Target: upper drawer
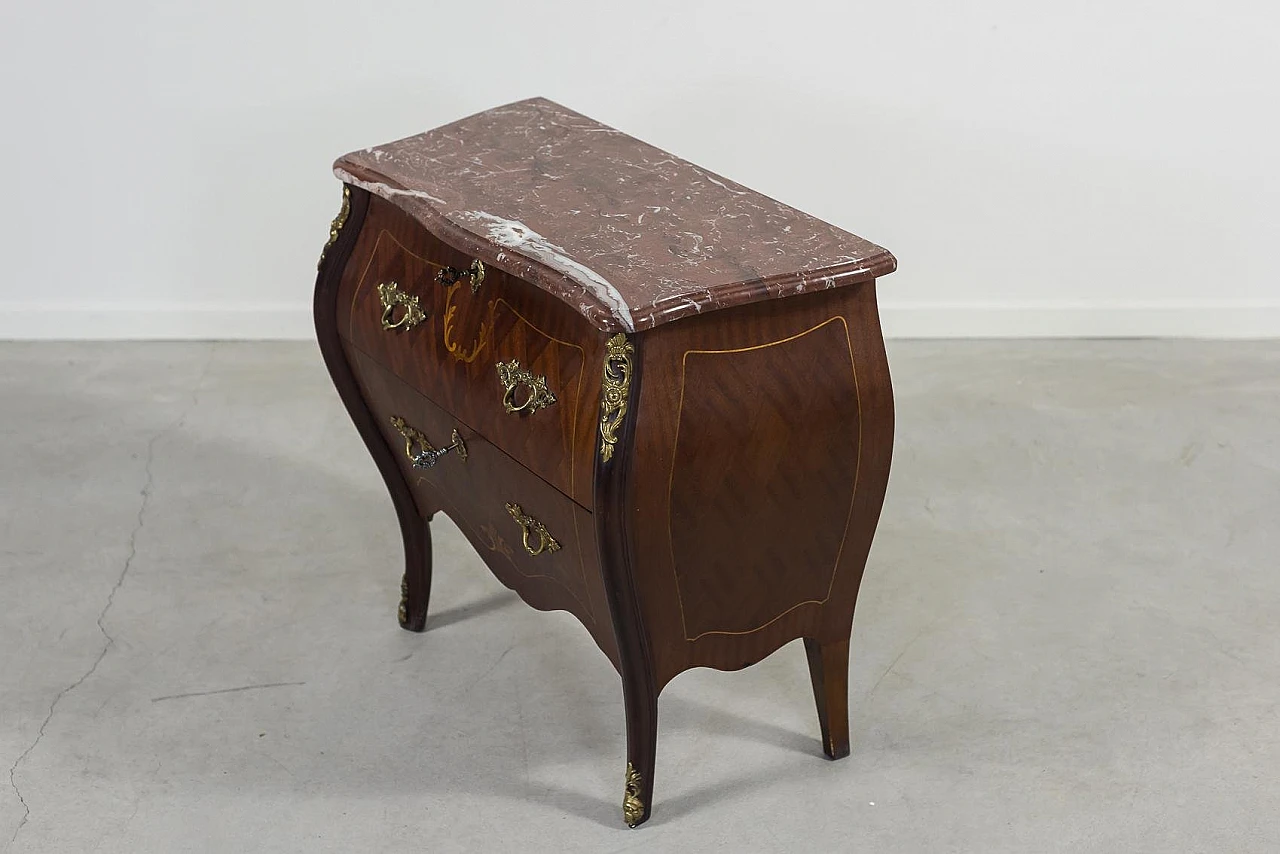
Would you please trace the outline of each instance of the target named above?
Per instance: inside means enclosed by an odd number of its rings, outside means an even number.
[[[340,305],[339,330],[346,339],[564,493],[589,507],[603,336],[568,307],[525,282],[493,268],[472,268],[473,260],[440,241],[389,204],[374,198],[357,246],[344,274]]]

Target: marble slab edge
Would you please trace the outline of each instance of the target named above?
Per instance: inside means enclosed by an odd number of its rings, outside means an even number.
[[[530,281],[577,310],[589,323],[606,333],[640,331],[696,314],[767,299],[779,298],[870,281],[893,272],[898,264],[888,249],[860,261],[766,278],[751,279],[716,286],[714,290],[696,290],[661,298],[644,305],[610,305],[591,284],[493,240],[450,218],[436,205],[441,201],[422,191],[406,188],[390,178],[340,158],[333,166],[334,175],[343,182],[372,193],[398,207],[433,234],[456,249],[508,274]],[[611,288],[610,298],[621,299],[619,294]]]

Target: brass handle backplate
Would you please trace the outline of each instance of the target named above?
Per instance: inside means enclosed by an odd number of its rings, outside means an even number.
[[[437,274],[437,280],[441,285],[450,286],[456,283],[462,278],[467,277],[471,278],[470,289],[473,294],[479,291],[485,277],[485,267],[480,260],[474,259],[468,269],[464,270],[447,266],[441,268]]]
[[[506,503],[506,509],[515,521],[521,526],[523,545],[529,555],[536,556],[545,552],[556,552],[562,547],[550,534],[543,523],[524,513],[520,505],[512,503]],[[532,536],[536,536],[539,541],[536,549],[530,543]]]
[[[536,376],[527,369],[521,367],[518,360],[513,359],[508,362],[498,362],[496,365],[499,381],[504,389],[503,405],[508,414],[532,414],[542,408],[548,407],[556,403],[556,396],[548,389],[546,376]],[[516,389],[522,385],[528,386],[527,395],[522,403],[516,404]]]
[[[405,454],[415,468],[423,469],[433,467],[440,458],[451,452],[456,452],[461,461],[467,459],[467,449],[457,430],[452,430],[451,445],[436,449],[420,431],[407,424],[403,418],[393,415],[389,421],[405,440]]]
[[[397,282],[391,281],[378,285],[378,292],[383,309],[381,324],[384,330],[397,329],[406,333],[425,320],[426,315],[421,307],[417,296],[410,295],[401,290]],[[398,320],[393,319],[398,306],[405,309]]]

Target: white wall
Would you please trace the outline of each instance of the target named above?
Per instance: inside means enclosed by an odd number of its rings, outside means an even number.
[[[0,228],[0,337],[309,337],[314,263],[340,196],[329,163],[346,150],[390,140],[514,99],[543,94],[881,243],[897,254],[901,270],[880,284],[887,330],[896,335],[1280,335],[1280,5],[1260,0],[1032,3],[1025,0],[852,2],[476,2],[255,2],[9,1],[0,12],[0,152],[7,173]]]

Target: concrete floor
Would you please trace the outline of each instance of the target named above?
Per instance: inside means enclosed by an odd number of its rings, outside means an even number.
[[[332,391],[315,347],[307,344],[0,344],[0,850],[19,852],[522,851],[1277,852],[1280,836],[1280,343],[1108,342],[890,343],[898,405],[898,453],[855,624],[850,682],[853,754],[837,764],[822,760],[802,649],[795,643],[743,673],[689,672],[663,694],[655,817],[638,831],[620,825],[624,721],[616,675],[571,617],[529,610],[493,579],[447,519],[436,524],[436,578],[428,633],[414,636],[395,627],[401,554],[394,514],[374,468]]]

